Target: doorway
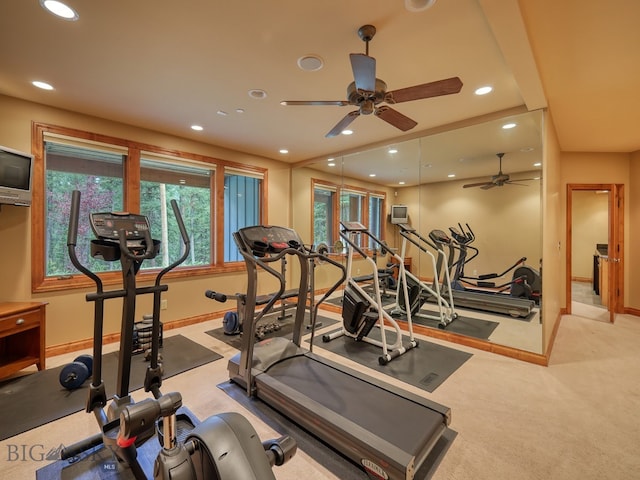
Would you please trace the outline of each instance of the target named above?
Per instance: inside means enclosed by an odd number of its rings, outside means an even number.
[[[573,313],[595,319],[613,322],[617,313],[621,313],[623,308],[623,232],[623,185],[615,184],[568,184],[567,189],[567,240],[566,291],[567,313]],[[584,303],[592,303],[600,306],[579,304],[579,311],[573,312],[574,300],[579,301],[584,292]]]

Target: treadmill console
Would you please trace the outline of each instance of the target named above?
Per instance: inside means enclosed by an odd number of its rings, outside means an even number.
[[[429,234],[429,236],[433,242],[440,244],[443,244],[448,245],[451,243],[451,239],[444,231],[435,229],[437,230],[432,230]]]
[[[90,217],[92,230],[97,238],[106,240],[119,241],[119,232],[124,229],[127,240],[141,240],[145,238],[145,232],[150,232],[150,227],[148,219],[146,216],[124,212],[104,212],[100,213],[91,213]]]
[[[344,231],[350,232],[354,231],[359,232],[366,231],[367,229],[364,225],[359,222],[351,221],[341,221],[340,223]]]

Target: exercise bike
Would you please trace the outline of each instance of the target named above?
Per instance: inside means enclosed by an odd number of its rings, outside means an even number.
[[[465,275],[465,266],[479,254],[479,250],[470,244],[477,238],[468,223],[465,228],[458,222],[458,228],[449,227],[452,237],[459,247],[459,255],[453,270],[453,281],[455,287],[461,289],[465,288],[490,293],[508,293],[511,297],[531,299],[538,303],[541,295],[541,277],[538,271],[526,264],[527,257],[522,257],[513,264],[500,273],[490,273],[473,276]],[[499,284],[496,280],[504,277],[513,270],[512,278]],[[472,252],[471,256],[467,255],[470,250]]]
[[[136,287],[136,276],[144,261],[155,258],[160,248],[160,241],[151,238],[149,221],[146,216],[127,213],[92,213],[90,217],[92,230],[96,237],[91,243],[91,256],[108,262],[119,261],[122,268],[123,289],[104,291],[101,278],[82,264],[77,257],[76,248],[81,192],[73,191],[67,244],[70,260],[76,268],[96,283],[96,292],[88,294],[86,300],[94,302],[93,378],[89,390],[86,411],[95,415],[101,432],[61,450],[59,479],[66,468],[73,468],[75,473],[82,468],[99,479],[106,469],[109,474],[141,480],[151,476],[156,479],[233,479],[248,478],[275,479],[271,466],[283,464],[295,454],[297,447],[295,440],[287,436],[262,442],[248,420],[238,413],[220,413],[201,422],[182,406],[182,396],[177,392],[161,394],[162,366],[158,361],[161,293],[169,288],[161,282],[164,275],[185,261],[189,254],[189,239],[175,199],[171,203],[183,243],[183,255],[158,273],[152,286]],[[151,355],[144,382],[144,390],[154,396],[135,403],[130,394],[129,387],[136,296],[153,293],[153,314]],[[103,305],[106,299],[123,298],[123,306],[118,367],[117,393],[109,405],[102,376]],[[161,444],[152,441],[155,436]]]

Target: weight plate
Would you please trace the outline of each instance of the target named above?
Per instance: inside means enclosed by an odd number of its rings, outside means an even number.
[[[65,389],[72,390],[79,388],[89,377],[89,372],[87,367],[84,363],[78,362],[72,362],[74,363],[67,364],[61,371],[59,378],[60,383]]]

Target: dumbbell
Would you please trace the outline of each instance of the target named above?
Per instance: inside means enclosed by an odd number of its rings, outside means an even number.
[[[90,355],[81,355],[76,357],[73,362],[66,365],[63,368],[60,374],[59,379],[61,386],[69,390],[73,390],[78,388],[83,385],[85,381],[91,377],[93,365],[93,357]]]

